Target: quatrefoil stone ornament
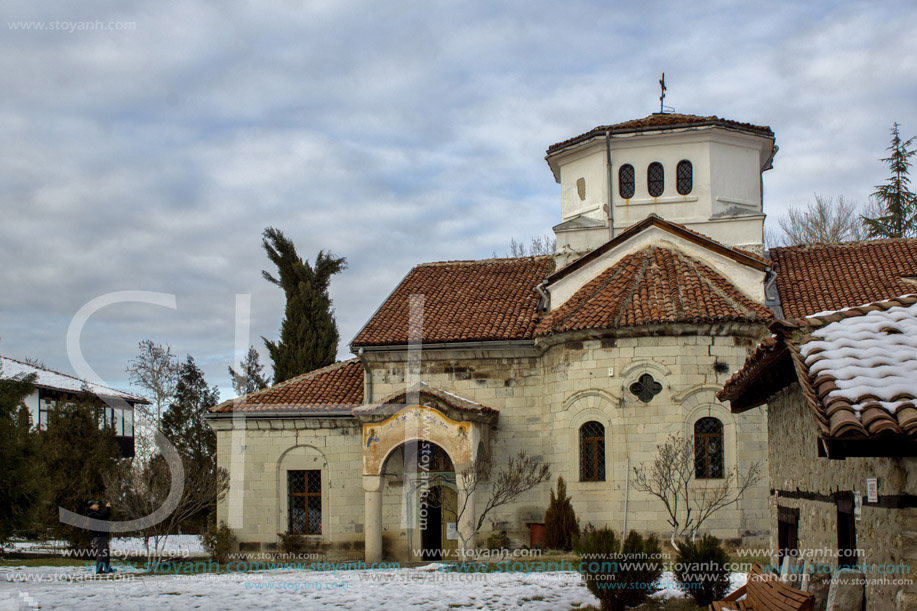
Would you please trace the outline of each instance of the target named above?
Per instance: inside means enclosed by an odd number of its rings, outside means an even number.
[[[655,395],[659,394],[662,390],[662,385],[654,380],[650,374],[643,374],[637,382],[633,383],[630,387],[630,392],[639,398],[643,403],[649,403]]]

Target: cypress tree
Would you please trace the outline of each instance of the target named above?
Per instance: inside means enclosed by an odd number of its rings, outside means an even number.
[[[909,189],[910,180],[909,175],[910,159],[916,152],[910,149],[914,141],[915,137],[902,141],[899,131],[899,124],[895,123],[891,131],[892,140],[888,150],[892,152],[889,157],[880,159],[889,165],[891,175],[884,185],[877,186],[873,195],[882,207],[886,214],[873,218],[863,217],[869,237],[886,238],[899,238],[913,236],[917,230],[917,195]]]
[[[275,384],[304,373],[326,366],[335,362],[339,337],[328,290],[332,276],[346,268],[346,259],[336,257],[330,252],[319,251],[313,266],[298,256],[294,244],[276,228],[268,227],[263,234],[263,245],[268,257],[277,266],[277,278],[264,270],[263,278],[283,289],[286,299],[285,315],[281,325],[279,341],[275,342],[263,338],[273,363]]]
[[[545,544],[547,548],[568,551],[572,549],[580,534],[578,521],[571,503],[571,497],[567,497],[565,481],[559,475],[557,485],[557,495],[555,496],[553,488],[550,492],[550,503],[545,515]]]

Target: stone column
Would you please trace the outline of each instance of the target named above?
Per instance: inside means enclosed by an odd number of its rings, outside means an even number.
[[[467,559],[468,553],[476,548],[471,534],[473,531],[476,520],[475,493],[466,489],[461,474],[471,465],[461,465],[456,468],[457,501],[459,509],[464,507],[466,498],[468,498],[467,506],[457,526],[460,533],[460,551],[463,559]],[[467,540],[467,544],[463,542]]]
[[[382,476],[364,475],[362,479],[365,493],[365,523],[364,527],[365,559],[366,563],[377,563],[382,561]]]

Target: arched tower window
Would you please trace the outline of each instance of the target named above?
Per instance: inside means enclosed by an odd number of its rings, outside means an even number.
[[[633,197],[635,193],[635,171],[633,166],[629,164],[625,164],[620,167],[618,180],[619,184],[619,193],[622,198],[629,199]]]
[[[694,425],[695,475],[696,479],[711,479],[724,477],[724,460],[723,425],[719,419],[712,417],[706,417],[698,420]]]
[[[683,160],[678,163],[676,170],[676,188],[678,193],[682,195],[688,195],[693,190],[693,167],[691,162],[687,160]]]
[[[662,164],[658,162],[653,162],[648,166],[647,173],[647,183],[649,194],[654,197],[658,197],[662,195],[664,191],[664,170]]]
[[[605,481],[605,428],[600,422],[591,421],[582,425],[580,429],[580,481]]]

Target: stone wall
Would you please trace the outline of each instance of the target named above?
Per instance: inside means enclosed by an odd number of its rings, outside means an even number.
[[[230,490],[217,509],[218,520],[225,521],[232,527],[244,552],[278,551],[279,533],[288,531],[286,470],[322,470],[322,536],[307,536],[315,551],[341,558],[363,558],[364,495],[361,478],[362,458],[360,444],[361,428],[354,418],[253,419],[240,420],[234,430],[232,419],[210,420],[217,435],[217,465],[230,471]]]
[[[646,330],[646,334],[627,337],[567,337],[503,350],[423,350],[418,379],[430,385],[501,411],[489,434],[489,451],[497,467],[522,449],[552,465],[553,480],[493,512],[476,541],[480,547],[492,532],[506,531],[516,546],[529,543],[529,522],[542,522],[555,477],[563,475],[581,524],[632,529],[669,536],[668,517],[660,500],[634,490],[633,467],[654,460],[657,446],[673,434],[693,435],[693,422],[705,416],[716,416],[724,425],[725,467],[745,469],[754,461],[762,462],[766,474],[766,416],[762,407],[734,417],[714,396],[733,370],[739,369],[764,327],[730,326],[670,326]],[[324,535],[315,541],[342,554],[362,549],[364,514],[360,430],[354,419],[248,420],[245,437],[244,477],[217,509],[220,520],[243,515],[235,530],[241,542],[267,550],[286,529],[285,470],[322,465]],[[722,538],[766,542],[768,493],[766,477],[738,503],[715,514],[703,528]],[[399,476],[396,456],[385,470],[383,493],[383,547],[386,558],[407,559],[417,537],[405,519],[404,476]],[[371,375],[372,402],[402,391],[414,378],[405,375],[405,352],[365,351]],[[593,419],[605,426],[605,482],[580,482],[579,455],[579,427]],[[218,463],[229,470],[234,458],[231,421],[212,421],[218,432]],[[646,372],[662,385],[662,391],[646,404],[627,389]]]
[[[867,567],[885,565],[910,565],[917,557],[917,508],[899,509],[866,504],[866,478],[877,478],[879,498],[917,494],[917,458],[851,458],[835,460],[818,456],[816,420],[795,383],[770,399],[768,429],[771,490],[788,493],[778,499],[779,506],[799,509],[798,544],[800,552],[813,555],[813,561],[837,567],[837,508],[831,497],[839,492],[859,492],[864,499],[860,520],[856,522],[857,549],[862,551],[857,561]],[[894,579],[899,576],[867,573],[866,597],[868,610],[917,609],[917,586],[881,583],[885,579]],[[777,549],[777,506],[770,502],[771,548]],[[913,581],[915,575],[903,575]]]

